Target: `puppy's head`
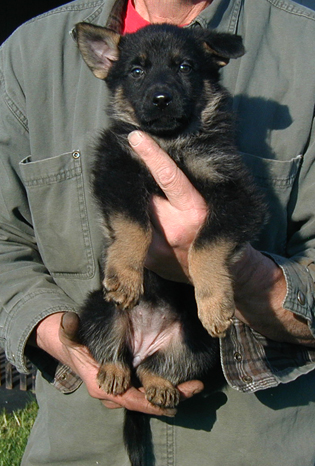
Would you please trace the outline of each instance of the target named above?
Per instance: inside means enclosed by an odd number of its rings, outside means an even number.
[[[202,111],[209,102],[209,84],[215,84],[219,79],[219,69],[231,60],[244,54],[241,37],[202,29],[185,29],[169,25],[152,25],[142,29],[135,33],[121,36],[105,28],[80,22],[76,27],[78,45],[84,59],[96,77],[105,80],[112,94],[112,109],[114,118],[123,120],[138,126],[144,131],[161,136],[172,136],[187,130],[197,128]]]

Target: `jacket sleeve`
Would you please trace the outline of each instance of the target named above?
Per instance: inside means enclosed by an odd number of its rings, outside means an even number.
[[[304,318],[308,323],[310,328],[315,338],[315,289],[314,285],[315,279],[315,180],[315,123],[313,119],[313,124],[311,128],[309,143],[302,157],[302,161],[298,175],[293,188],[288,206],[288,237],[286,249],[286,255],[289,259],[288,260],[274,255],[274,259],[284,271],[287,284],[287,294],[284,303],[285,308]]]
[[[27,372],[24,355],[25,346],[31,332],[41,320],[52,313],[68,310],[76,311],[76,304],[56,285],[43,264],[38,249],[32,224],[32,219],[25,190],[19,172],[19,162],[30,154],[30,147],[25,97],[23,91],[23,83],[13,71],[7,73],[7,80],[4,75],[3,64],[4,44],[0,50],[0,345],[5,348],[7,358],[22,372]],[[46,360],[45,365],[50,363]]]
[[[287,221],[287,238],[285,246],[285,256],[268,252],[263,252],[274,260],[283,270],[287,285],[287,293],[283,304],[284,308],[304,318],[315,338],[315,289],[314,285],[315,277],[315,211],[314,206],[315,154],[314,127],[313,125],[308,146],[302,156],[290,195],[286,211]],[[246,393],[273,387],[281,383],[291,382],[302,375],[314,370],[315,366],[315,349],[304,346],[273,341],[259,334],[236,319],[226,338],[221,340],[221,360],[226,379],[232,387]]]

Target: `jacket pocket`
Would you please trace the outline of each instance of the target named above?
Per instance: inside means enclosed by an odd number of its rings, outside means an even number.
[[[80,151],[75,151],[39,161],[32,162],[30,156],[20,162],[21,175],[24,181],[29,201],[35,235],[43,262],[51,274],[56,276],[73,274],[78,278],[89,278],[93,276],[95,267],[92,251],[91,237],[88,220],[87,207],[82,166],[82,159]]]
[[[259,249],[273,253],[285,255],[287,241],[288,221],[288,206],[295,188],[295,183],[299,172],[303,157],[299,155],[287,161],[279,161],[270,159],[266,159],[246,153],[241,153],[245,163],[254,177],[256,184],[264,195],[268,207],[269,217],[268,222],[262,230],[259,238],[255,245]]]

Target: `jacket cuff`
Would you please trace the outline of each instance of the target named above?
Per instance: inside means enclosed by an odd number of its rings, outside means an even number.
[[[283,271],[287,286],[287,292],[283,304],[284,308],[298,315],[306,320],[313,335],[315,338],[315,314],[314,310],[315,298],[315,294],[314,279],[312,275],[313,271],[310,268],[314,266],[314,262],[310,259],[305,258],[298,261],[286,258],[273,254],[263,252],[263,254],[271,258]]]
[[[5,349],[7,358],[17,369],[20,373],[29,373],[26,363],[25,350],[27,342],[31,333],[39,323],[48,316],[55,313],[69,311],[77,312],[76,306],[72,300],[63,294],[52,292],[46,290],[43,292],[38,291],[28,295],[17,304],[7,315],[5,325]],[[49,303],[49,307],[45,307],[45,303]]]

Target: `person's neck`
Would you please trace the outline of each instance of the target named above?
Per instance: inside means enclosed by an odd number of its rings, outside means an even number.
[[[196,18],[202,10],[206,8],[213,0],[158,0],[160,1],[153,0],[134,0],[134,5],[137,12],[142,18],[151,23],[169,23],[179,25],[188,24]]]

